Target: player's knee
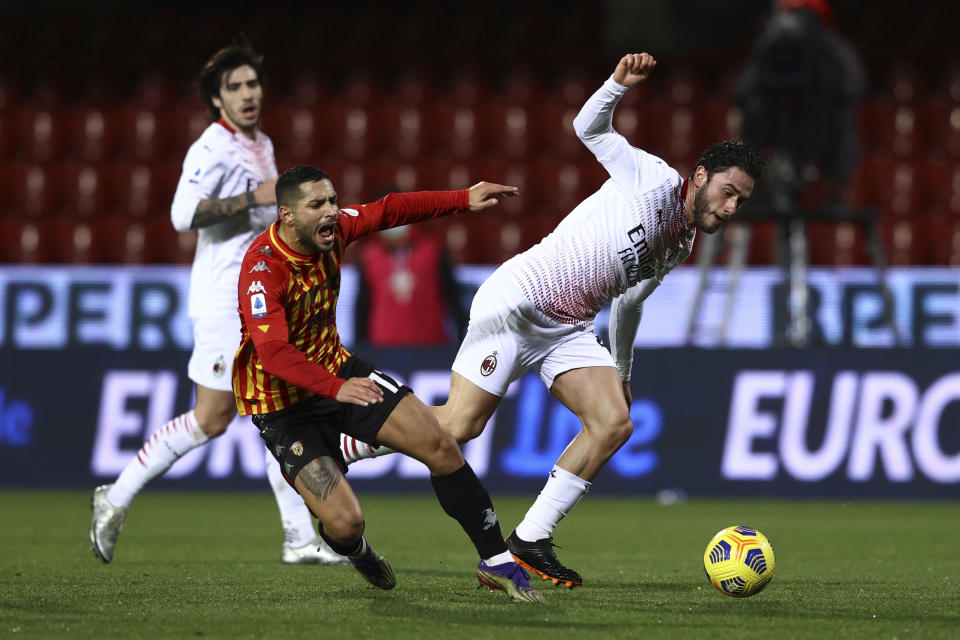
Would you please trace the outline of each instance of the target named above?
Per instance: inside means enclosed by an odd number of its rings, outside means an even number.
[[[618,449],[628,442],[633,433],[634,427],[632,420],[627,415],[619,419],[614,421],[609,430],[610,438],[610,442]]]
[[[628,415],[616,413],[596,422],[592,425],[585,424],[604,448],[609,449],[611,453],[620,449],[631,437],[634,426]]]
[[[463,465],[463,457],[456,439],[450,434],[438,429],[424,438],[423,445],[423,461],[434,475],[450,473]]]
[[[198,424],[200,428],[208,438],[214,438],[223,434],[236,415],[236,409],[232,408],[209,410],[202,415],[197,415]]]
[[[453,420],[442,425],[443,429],[453,437],[457,443],[464,443],[477,437],[481,434],[485,426],[485,422],[478,420],[471,420]]]

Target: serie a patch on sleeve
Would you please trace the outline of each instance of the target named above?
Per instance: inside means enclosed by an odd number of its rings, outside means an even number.
[[[263,293],[257,293],[251,296],[251,302],[252,318],[261,318],[267,316],[267,307],[265,297]]]

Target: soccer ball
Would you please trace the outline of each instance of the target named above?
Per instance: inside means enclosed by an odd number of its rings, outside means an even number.
[[[732,597],[748,597],[756,594],[765,588],[773,576],[775,569],[775,559],[773,547],[765,536],[754,528],[746,526],[731,526],[720,531],[711,539],[706,548],[703,560],[706,573],[712,584],[721,592]]]

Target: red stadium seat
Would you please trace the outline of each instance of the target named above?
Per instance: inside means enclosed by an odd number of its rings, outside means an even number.
[[[866,158],[863,164],[864,177],[867,187],[865,199],[868,205],[877,207],[883,215],[895,215],[899,216],[925,214],[928,205],[926,189],[922,182],[922,176],[917,175],[916,163],[903,160],[897,160],[882,154]]]
[[[189,148],[213,121],[210,114],[202,104],[191,101],[190,105],[153,113],[158,120],[156,129],[163,132],[165,157],[156,159],[182,162]],[[140,125],[149,132],[149,127],[145,124],[146,120],[142,120]]]
[[[163,264],[191,264],[195,254],[197,231],[177,232],[169,221],[159,218],[145,219],[144,226],[146,237],[146,242],[152,254],[153,261]]]
[[[780,229],[775,223],[767,221],[750,222],[750,244],[746,260],[749,265],[768,265],[776,263]]]
[[[930,153],[945,156],[954,160],[960,160],[960,102],[954,102],[938,99],[931,99],[918,104],[918,112],[920,120],[925,123],[926,135],[923,145]]]
[[[16,211],[29,218],[39,217],[49,213],[55,201],[53,183],[48,170],[43,164],[18,164],[8,166],[6,172],[6,183],[5,187],[8,191],[8,206],[11,210]]]
[[[171,133],[165,129],[167,122],[160,116],[161,112],[156,112],[146,109],[122,108],[107,113],[107,122],[112,134],[118,141],[116,148],[117,157],[136,162],[153,162],[166,160],[171,151],[169,146],[178,136],[171,137]],[[183,147],[181,151],[185,153],[187,147]]]
[[[112,210],[121,216],[134,218],[153,217],[168,217],[176,184],[167,184],[171,179],[168,175],[165,179],[161,176],[175,171],[174,182],[179,175],[179,167],[168,165],[153,165],[118,163],[109,167],[108,181],[114,194]]]
[[[58,112],[49,110],[24,108],[17,112],[12,117],[15,136],[14,142],[13,157],[30,162],[48,162],[61,159],[64,149],[64,137],[65,122]]]
[[[327,158],[342,158],[353,161],[358,161],[367,157],[372,150],[373,144],[368,116],[365,108],[357,107],[346,107],[337,105],[321,109],[317,121],[320,126],[319,131],[323,156]]]
[[[105,177],[96,165],[86,164],[70,164],[61,166],[58,170],[60,185],[58,189],[60,200],[71,212],[82,218],[88,218],[103,215],[113,209],[112,198],[113,192],[105,182]]]
[[[867,155],[880,152],[903,158],[913,158],[926,151],[925,143],[926,135],[922,128],[924,124],[916,107],[908,103],[900,103],[879,99],[865,101],[860,112],[860,130],[864,151]]]
[[[62,114],[67,132],[67,146],[66,153],[72,159],[83,162],[101,162],[115,155],[115,139],[119,132],[114,128],[109,126],[105,111],[97,108],[70,110]]]
[[[949,159],[945,160],[935,156],[920,164],[917,170],[917,179],[922,181],[928,200],[930,208],[948,215],[960,216],[960,159]]]
[[[922,239],[919,232],[925,221],[917,223],[907,218],[881,220],[881,231],[886,257],[889,264],[893,266],[904,266],[924,264],[926,258]]]
[[[388,103],[367,111],[371,143],[371,155],[378,157],[387,157],[411,160],[418,158],[427,151],[430,143],[427,124],[419,107],[397,105],[392,103]]]
[[[536,136],[526,108],[521,105],[507,106],[496,104],[491,104],[477,111],[478,132],[481,154],[490,159],[520,160],[536,152]]]
[[[270,137],[273,143],[278,166],[288,167],[300,164],[317,164],[325,151],[325,141],[322,136],[318,113],[315,109],[301,107],[273,106],[264,113],[263,132]]]
[[[430,155],[446,157],[456,160],[467,160],[479,153],[480,144],[478,116],[474,107],[449,105],[444,104],[433,107],[424,112],[423,119],[429,123],[427,134],[428,150]]]
[[[51,262],[74,264],[96,264],[105,262],[103,250],[106,240],[99,231],[99,226],[96,221],[80,221],[68,219],[51,219],[43,222],[43,233],[49,235],[52,242]]]
[[[52,248],[49,235],[44,233],[39,222],[11,218],[4,220],[0,227],[0,263],[27,264],[40,264],[49,262],[52,255]]]
[[[952,218],[940,218],[932,220],[925,227],[925,236],[926,253],[931,264],[942,266],[960,267],[960,219]]]
[[[865,247],[865,239],[862,229],[857,225],[850,223],[810,223],[807,228],[807,234],[809,245],[809,255],[811,264],[833,266],[850,266],[867,264],[868,258]]]

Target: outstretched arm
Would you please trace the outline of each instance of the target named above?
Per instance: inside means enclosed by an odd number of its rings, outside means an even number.
[[[428,220],[455,213],[468,211],[477,212],[496,206],[499,202],[499,198],[517,196],[519,188],[480,181],[470,188],[453,191],[426,191],[388,194],[376,202],[362,205],[352,205],[341,210],[339,222],[346,243],[350,243],[372,232],[403,225]]]

